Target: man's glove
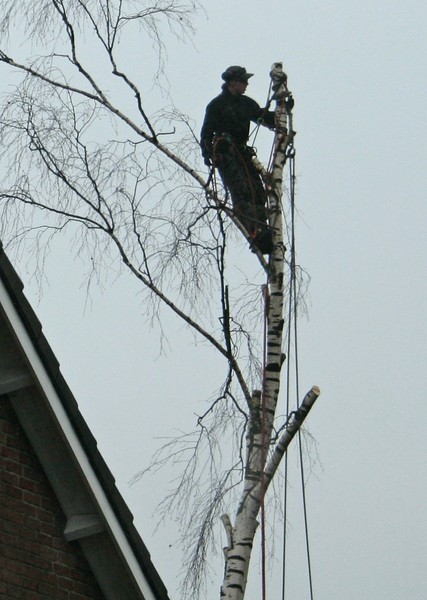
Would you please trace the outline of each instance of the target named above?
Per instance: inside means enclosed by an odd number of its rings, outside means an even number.
[[[286,109],[290,111],[294,106],[295,103],[293,98],[292,95],[290,95],[286,97],[285,102]]]
[[[204,164],[209,167],[212,167],[212,162],[210,157],[206,156],[204,158]]]

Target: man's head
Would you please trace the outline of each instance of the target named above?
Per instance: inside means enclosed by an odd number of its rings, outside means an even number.
[[[223,87],[228,87],[231,93],[236,94],[243,94],[247,87],[249,78],[253,76],[253,74],[247,72],[245,68],[238,66],[230,66],[223,72],[221,76],[225,83]]]

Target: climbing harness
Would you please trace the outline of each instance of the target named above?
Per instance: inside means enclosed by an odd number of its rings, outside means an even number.
[[[214,136],[212,147],[212,169],[218,168],[226,191],[230,192],[233,207],[232,211],[245,230],[251,247],[254,251],[258,250],[262,253],[270,253],[272,249],[271,234],[267,219],[267,193],[252,158],[256,155],[256,150],[252,147],[245,144],[239,144],[229,133],[220,133]]]

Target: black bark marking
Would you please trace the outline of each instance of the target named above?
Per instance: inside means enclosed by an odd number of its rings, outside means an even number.
[[[239,589],[243,594],[243,587],[241,585],[237,584],[231,584],[227,585],[227,588]]]

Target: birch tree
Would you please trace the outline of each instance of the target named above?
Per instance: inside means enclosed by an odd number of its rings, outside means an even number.
[[[298,409],[280,421],[277,411],[283,361],[284,298],[287,263],[283,235],[282,176],[293,137],[287,82],[280,62],[273,65],[271,74],[276,110],[276,126],[272,167],[263,171],[269,198],[269,221],[273,230],[274,250],[267,262],[262,255],[251,254],[267,281],[262,285],[235,283],[229,273],[227,259],[231,247],[251,240],[229,205],[226,192],[200,166],[198,142],[190,120],[167,100],[167,92],[153,86],[153,80],[162,84],[169,37],[184,39],[192,33],[192,18],[200,7],[195,0],[43,0],[0,0],[0,62],[4,81],[8,79],[15,88],[2,100],[0,120],[2,182],[0,189],[1,235],[4,245],[29,248],[38,253],[42,270],[44,257],[58,236],[66,237],[77,254],[88,259],[90,277],[118,263],[137,280],[146,293],[145,308],[161,327],[162,310],[169,310],[224,360],[224,380],[198,420],[194,431],[170,442],[157,453],[148,469],[154,470],[170,462],[184,464],[176,489],[164,499],[159,512],[180,511],[186,572],[182,592],[194,598],[201,587],[206,557],[215,541],[216,524],[221,521],[226,531],[225,566],[220,596],[228,600],[244,599],[250,559],[262,504],[286,449],[320,391],[313,386]],[[137,54],[146,59],[154,47],[152,70],[128,58]],[[231,445],[226,460],[219,450],[225,439]],[[14,44],[15,39],[28,39],[28,44]]]

